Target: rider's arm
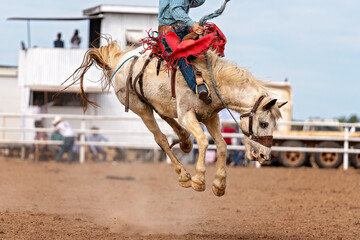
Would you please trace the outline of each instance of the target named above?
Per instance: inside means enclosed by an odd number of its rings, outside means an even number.
[[[172,0],[170,3],[170,10],[172,15],[175,20],[184,22],[188,27],[193,28],[193,27],[195,23],[188,15],[184,9],[186,2],[185,0]]]

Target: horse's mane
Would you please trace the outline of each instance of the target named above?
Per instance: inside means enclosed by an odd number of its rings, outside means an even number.
[[[207,53],[215,80],[217,86],[220,87],[224,84],[239,84],[237,85],[246,84],[252,84],[252,86],[260,90],[265,96],[270,98],[269,96],[270,94],[266,87],[264,82],[255,78],[248,70],[247,68],[241,67],[230,61],[220,57],[215,51],[209,50]],[[210,79],[208,72],[207,64],[205,59],[196,59],[194,62],[195,65],[202,73],[206,73],[204,77],[207,79]],[[275,119],[281,118],[281,113],[278,106],[271,108],[271,112]],[[260,104],[259,109],[263,107],[267,102],[264,101]]]

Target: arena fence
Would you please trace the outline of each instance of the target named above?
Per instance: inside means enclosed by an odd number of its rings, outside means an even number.
[[[75,143],[80,146],[80,162],[85,163],[85,147],[91,145],[96,146],[119,147],[138,149],[144,149],[157,151],[160,149],[155,141],[138,143],[128,143],[114,141],[102,142],[97,142],[85,141],[85,135],[96,132],[105,135],[116,135],[120,134],[129,137],[137,135],[144,136],[153,136],[147,129],[142,129],[135,131],[123,129],[117,130],[109,130],[105,129],[97,130],[93,130],[85,124],[87,120],[95,121],[112,120],[121,121],[125,120],[130,121],[136,121],[141,123],[141,119],[137,117],[104,116],[86,115],[76,115],[65,114],[61,115],[65,119],[76,119],[80,121],[80,129],[74,129],[74,133],[81,134],[80,140]],[[349,154],[360,154],[360,149],[349,149],[349,142],[360,142],[360,137],[349,137],[349,129],[354,128],[360,128],[360,123],[346,123],[324,122],[279,122],[279,125],[302,126],[329,126],[343,128],[343,135],[338,137],[326,136],[304,136],[274,135],[274,139],[285,140],[301,140],[332,141],[343,142],[343,148],[326,148],[326,152],[343,153],[343,169],[347,170],[349,166]],[[30,118],[41,117],[45,119],[49,118],[52,119],[59,114],[24,114],[0,113],[0,119],[2,119],[2,125],[0,128],[1,135],[0,140],[0,144],[9,144],[26,145],[37,144],[58,145],[62,143],[61,141],[53,141],[27,140],[23,138],[25,132],[52,132],[53,128],[30,128],[21,126],[17,127],[8,127],[6,123],[9,119],[20,118]],[[300,147],[295,147],[273,146],[271,151],[280,152],[307,152],[309,153],[324,152],[324,148]],[[242,141],[245,136],[241,133],[223,133],[223,136],[238,139]],[[6,139],[5,132],[20,132],[19,139]],[[170,143],[178,137],[171,131],[163,132],[168,138]],[[244,146],[240,144],[228,145],[228,150],[244,150]],[[215,144],[209,144],[208,149],[216,149]],[[197,149],[198,147],[195,143],[193,148]],[[233,123],[227,119],[226,123]],[[158,121],[163,121],[159,117]]]

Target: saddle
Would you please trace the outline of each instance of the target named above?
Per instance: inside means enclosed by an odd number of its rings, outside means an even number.
[[[157,75],[159,75],[160,69],[163,61],[165,61],[166,65],[163,70],[167,70],[171,71],[171,102],[173,106],[173,109],[176,109],[176,101],[175,84],[177,67],[177,61],[182,58],[186,58],[189,56],[193,56],[197,57],[201,56],[210,48],[214,49],[220,56],[224,56],[224,49],[227,41],[225,36],[219,28],[214,23],[205,23],[204,28],[205,36],[199,39],[196,33],[192,32],[184,37],[181,42],[174,31],[174,26],[159,26],[159,36],[154,36],[149,30],[148,37],[141,40],[141,42],[145,48],[145,51],[151,50],[151,53],[145,62],[140,72],[136,76],[134,80],[132,80],[133,68],[139,57],[135,57],[132,61],[126,83],[125,112],[129,112],[129,88],[135,91],[141,101],[147,103],[150,107],[154,108],[149,102],[144,95],[143,86],[143,75],[146,68],[150,62],[154,57],[158,58],[157,69]],[[165,39],[164,35],[166,35],[166,44],[162,44],[162,40]],[[139,84],[140,93],[136,89],[136,84]],[[169,55],[166,50],[169,50]]]
[[[136,93],[139,99],[143,102],[147,104],[152,108],[155,109],[146,98],[144,94],[143,87],[143,78],[144,72],[146,68],[151,61],[155,56],[152,54],[150,54],[139,73],[136,76],[133,81],[132,77],[133,73],[133,69],[139,57],[138,56],[134,57],[130,66],[130,68],[128,76],[126,80],[125,99],[125,112],[129,112],[129,95],[130,87]],[[175,110],[176,108],[176,101],[175,84],[177,68],[173,68],[171,71],[171,101],[174,108]],[[160,72],[161,64],[164,60],[164,59],[158,57],[157,70],[157,76],[158,76]],[[136,85],[139,84],[139,87],[140,91],[139,93],[136,89]]]

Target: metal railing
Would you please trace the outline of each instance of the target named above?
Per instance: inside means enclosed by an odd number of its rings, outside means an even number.
[[[343,128],[343,136],[303,136],[280,134],[282,135],[274,135],[274,140],[301,140],[332,141],[343,142],[343,148],[326,148],[304,147],[273,146],[271,151],[280,152],[306,152],[310,153],[325,152],[341,153],[344,154],[343,163],[344,170],[347,170],[349,166],[349,154],[360,154],[360,149],[349,149],[349,142],[360,142],[360,137],[351,137],[348,129],[353,127],[360,128],[360,123],[345,123],[323,122],[279,122],[278,125],[305,126],[331,126]],[[109,130],[105,129],[97,130],[92,130],[86,126],[86,120],[97,121],[103,120],[132,121],[142,122],[139,117],[102,116],[76,115],[62,114],[63,119],[76,119],[80,121],[80,128],[72,130],[76,133],[81,133],[81,139],[75,143],[80,146],[80,162],[85,162],[85,146],[91,146],[124,147],[138,149],[160,149],[155,141],[144,143],[131,143],[114,141],[102,142],[97,142],[85,141],[85,134],[90,134],[95,132],[108,135],[117,135],[119,134],[129,136],[139,135],[142,136],[153,136],[145,127],[137,131],[120,129],[121,130]],[[38,140],[26,140],[22,138],[13,140],[5,139],[4,132],[52,132],[53,128],[48,128],[6,127],[6,119],[11,118],[31,118],[40,117],[45,118],[53,118],[59,114],[42,114],[38,115],[32,114],[24,114],[0,113],[2,120],[3,126],[0,127],[0,132],[4,133],[0,139],[0,143],[5,144],[19,144],[23,145],[36,144],[40,144],[57,145],[63,143],[60,141],[54,141],[48,140],[44,141]],[[228,137],[240,139],[244,138],[243,133],[223,133],[223,137]],[[171,131],[164,132],[171,143],[177,136]],[[243,145],[229,145],[228,150],[245,150]],[[216,145],[210,144],[208,149],[216,149]],[[194,144],[194,149],[198,148],[197,144]],[[160,118],[156,119],[160,121],[164,121]]]

